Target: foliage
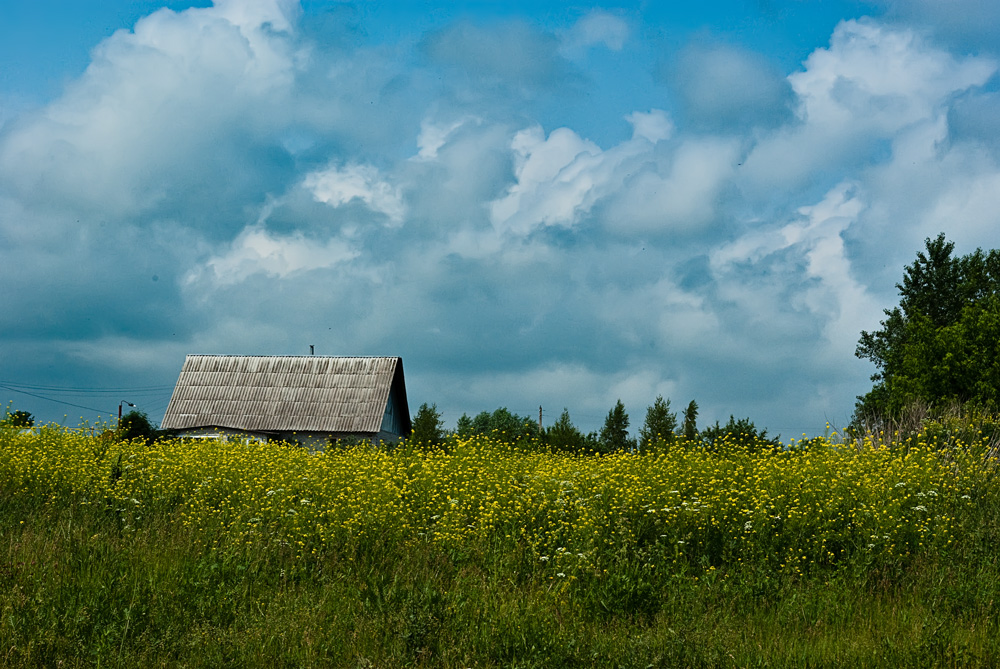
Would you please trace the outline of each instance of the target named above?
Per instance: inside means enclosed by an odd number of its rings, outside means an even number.
[[[628,436],[629,417],[625,410],[624,404],[619,399],[616,403],[615,407],[611,409],[600,432],[599,439],[599,450],[604,453],[625,452],[636,450],[636,441]]]
[[[717,420],[715,425],[704,429],[700,433],[700,439],[708,449],[718,451],[722,449],[735,447],[739,449],[751,452],[763,448],[781,448],[780,437],[768,438],[766,429],[758,430],[752,421],[748,418],[737,420],[731,415],[726,425],[721,426]]]
[[[511,412],[505,407],[501,407],[492,412],[482,411],[468,422],[466,415],[459,419],[458,432],[460,436],[471,436],[475,435],[488,436],[494,436],[514,443],[538,438],[538,425],[536,421]]]
[[[953,257],[954,244],[942,234],[933,240],[925,239],[926,252],[918,252],[916,261],[904,269],[903,283],[897,285],[901,297],[899,306],[885,312],[886,318],[875,332],[862,331],[856,351],[856,356],[875,363],[874,386],[870,392],[858,399],[854,423],[875,416],[898,415],[915,402],[939,407],[951,403],[971,403],[992,411],[1000,410],[1000,251],[985,253],[980,249],[965,256]]]
[[[455,433],[461,437],[468,437],[473,436],[474,432],[473,421],[467,414],[463,413],[457,421]]]
[[[28,428],[34,426],[34,418],[31,413],[23,410],[18,410],[12,411],[8,410],[5,417],[0,420],[0,427],[23,428]]]
[[[423,403],[419,408],[417,413],[413,418],[411,432],[407,440],[409,444],[419,444],[427,446],[439,446],[443,441],[445,436],[443,422],[435,404],[430,405]]]
[[[676,413],[670,411],[670,399],[664,400],[662,396],[657,396],[654,404],[648,407],[644,423],[639,433],[639,448],[643,451],[649,450],[661,441],[669,443],[675,439],[675,432],[677,428],[677,418]]]
[[[686,441],[690,443],[697,441],[698,437],[698,431],[696,422],[698,413],[698,406],[695,400],[691,400],[688,406],[683,413],[682,433]]]
[[[152,442],[156,435],[156,430],[150,422],[146,413],[136,410],[132,410],[120,419],[116,432],[116,437],[121,440],[128,441],[135,439],[147,443]]]
[[[551,450],[561,452],[583,453],[597,450],[598,445],[595,435],[585,435],[572,423],[568,410],[564,408],[560,418],[552,425],[544,430],[543,441]]]
[[[1000,567],[994,553],[1000,538],[1000,476],[982,427],[956,419],[941,432],[929,429],[904,445],[861,440],[854,449],[819,439],[806,450],[729,444],[714,451],[671,445],[662,452],[585,456],[525,449],[487,437],[452,438],[453,448],[386,451],[363,447],[314,454],[280,445],[213,441],[104,442],[84,431],[0,432],[0,583],[0,645],[6,666],[508,666],[539,667],[656,666],[865,666],[874,660],[894,666],[994,666],[1000,653]]]

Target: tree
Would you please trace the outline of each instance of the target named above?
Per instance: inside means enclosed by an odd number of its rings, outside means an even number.
[[[698,412],[698,405],[693,399],[683,413],[683,424],[682,431],[686,440],[693,443],[698,437],[698,432],[696,423]]]
[[[16,410],[12,412],[8,411],[4,419],[0,420],[0,426],[16,428],[31,428],[34,424],[34,420],[33,416],[30,412],[22,410]]]
[[[600,450],[605,453],[634,450],[636,442],[628,436],[629,417],[625,410],[624,405],[619,398],[614,408],[610,410],[600,434],[599,439]]]
[[[925,251],[918,252],[916,260],[905,268],[902,283],[896,285],[900,295],[900,305],[887,311],[879,330],[861,333],[856,352],[857,357],[870,360],[876,366],[873,389],[857,400],[854,422],[899,415],[916,402],[938,407],[951,403],[972,403],[992,411],[1000,409],[1000,274],[1000,251],[985,253],[980,249],[966,256],[953,257],[954,246],[942,233],[935,240],[925,239]]]
[[[138,410],[132,410],[120,419],[116,432],[117,439],[124,441],[129,441],[137,439],[141,440],[148,444],[152,442],[155,436],[155,429],[149,420],[146,413]]]
[[[407,441],[412,444],[420,444],[428,446],[437,446],[443,443],[444,437],[443,422],[435,404],[430,405],[423,403],[419,408],[411,423],[411,433]]]
[[[670,411],[670,399],[664,400],[662,396],[658,396],[652,406],[648,407],[644,423],[639,433],[639,448],[644,451],[654,446],[658,441],[672,442],[675,437],[674,433],[677,427],[677,418],[676,413]]]
[[[492,412],[483,411],[472,419],[472,434],[476,434],[499,437],[511,443],[530,439],[538,436],[538,427],[537,422],[509,411],[506,407],[501,407]]]
[[[475,433],[472,420],[467,414],[463,413],[457,421],[456,426],[456,434],[461,437],[465,438],[471,436]]]
[[[731,415],[727,424],[721,427],[717,420],[715,424],[701,431],[700,438],[708,449],[718,451],[728,448],[736,447],[741,448],[749,452],[756,452],[763,446],[769,448],[777,448],[781,446],[780,437],[768,438],[766,429],[758,430],[749,418],[737,420]]]
[[[558,420],[544,431],[544,440],[547,445],[554,450],[568,452],[585,452],[590,445],[587,436],[572,424],[568,410],[564,408],[563,412]]]

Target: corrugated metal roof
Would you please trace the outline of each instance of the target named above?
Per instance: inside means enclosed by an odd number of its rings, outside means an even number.
[[[377,433],[380,429],[394,379],[397,373],[402,384],[402,360],[397,357],[260,356],[187,355],[162,424],[163,429],[184,429],[202,427],[221,427],[247,431],[276,432],[295,431]]]

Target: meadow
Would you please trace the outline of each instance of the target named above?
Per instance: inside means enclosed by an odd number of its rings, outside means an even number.
[[[349,667],[996,666],[1000,661],[1000,484],[994,432],[934,424],[906,437],[820,438],[776,448],[768,444],[724,443],[710,449],[680,439],[643,453],[596,455],[553,453],[533,443],[510,444],[500,435],[449,440],[444,448],[355,446],[313,454],[291,445],[179,440],[121,442],[83,429],[0,430],[0,666]]]

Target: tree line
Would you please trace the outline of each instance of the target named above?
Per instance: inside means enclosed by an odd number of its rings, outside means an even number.
[[[579,453],[647,452],[678,443],[690,446],[714,447],[724,443],[737,443],[754,447],[765,444],[777,447],[781,444],[779,438],[769,438],[766,430],[759,430],[749,418],[737,420],[732,415],[726,425],[714,424],[699,430],[697,425],[698,405],[693,399],[682,412],[680,418],[671,408],[671,400],[658,396],[648,408],[637,438],[629,435],[630,418],[620,398],[609,412],[600,431],[585,433],[573,424],[568,409],[564,408],[559,418],[551,425],[540,429],[537,422],[501,407],[491,412],[483,411],[473,417],[464,414],[459,418],[453,431],[446,430],[436,404],[422,404],[412,419],[412,430],[408,443],[435,446],[444,445],[450,437],[467,438],[478,435],[499,437],[511,443],[527,444],[555,451]]]

